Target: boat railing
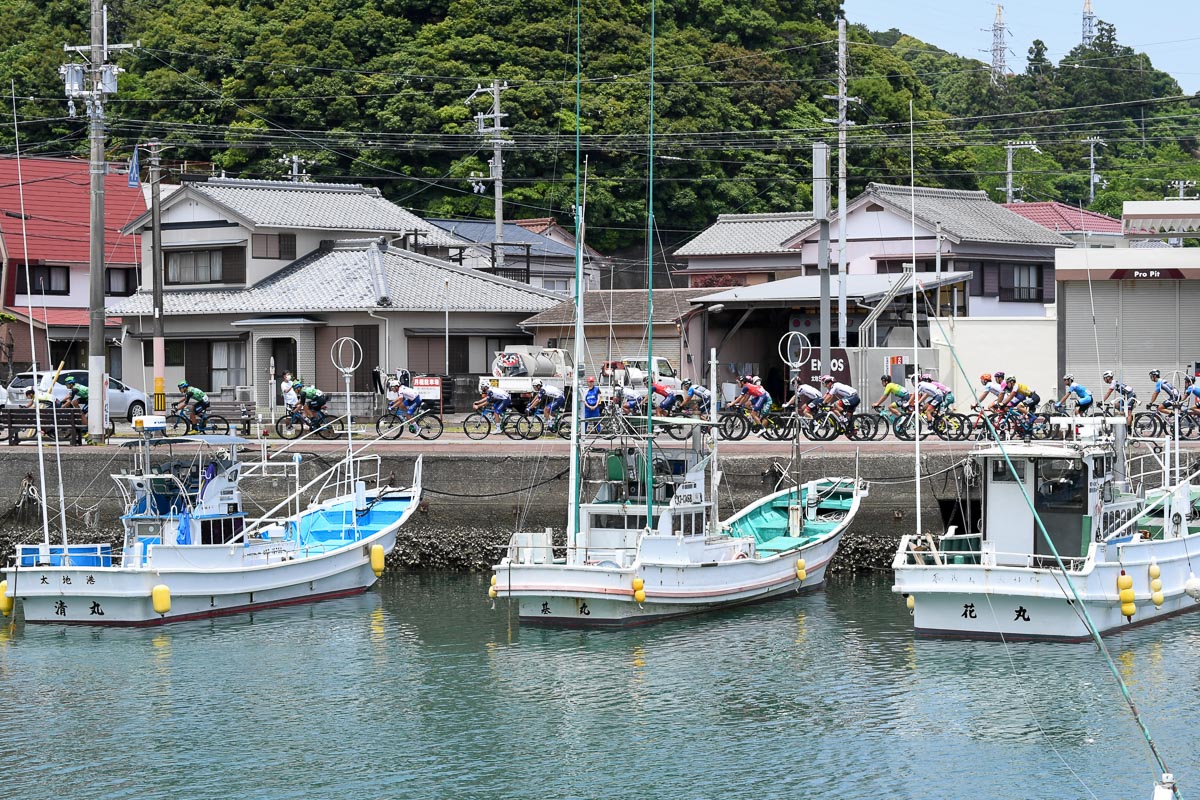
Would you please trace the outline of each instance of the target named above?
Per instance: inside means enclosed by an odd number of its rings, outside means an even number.
[[[348,495],[354,493],[356,484],[361,481],[368,484],[378,485],[381,469],[381,456],[377,454],[350,456],[341,460],[326,475],[326,479],[310,498],[310,503],[315,504],[328,497]],[[416,480],[413,485],[419,485]]]
[[[1109,532],[1103,532],[1101,541],[1109,541],[1137,533],[1136,526],[1152,514],[1165,514],[1171,502],[1171,495],[1168,491],[1163,493],[1145,505],[1140,512]],[[1181,483],[1192,484],[1200,475],[1200,470],[1195,470],[1186,476]],[[1164,534],[1167,526],[1163,525]]]
[[[948,534],[935,544],[930,536],[907,535],[903,537],[893,567],[910,566],[956,567],[961,566],[996,566],[1043,569],[1058,569],[1058,564],[1054,556],[1028,553],[1002,552],[983,548],[980,534]],[[1068,572],[1080,572],[1087,563],[1087,556],[1061,559]]]

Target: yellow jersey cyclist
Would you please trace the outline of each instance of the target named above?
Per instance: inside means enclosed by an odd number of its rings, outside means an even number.
[[[1026,425],[1031,424],[1035,416],[1037,407],[1041,400],[1040,395],[1026,385],[1017,382],[1015,376],[1008,376],[1005,383],[1006,395],[1000,401],[1007,403],[1008,408],[1020,412],[1023,407],[1027,414]]]
[[[889,374],[880,376],[880,381],[883,386],[883,392],[877,402],[873,404],[873,408],[880,409],[887,403],[887,411],[898,416],[913,406],[913,397],[911,392],[901,385],[894,382]]]

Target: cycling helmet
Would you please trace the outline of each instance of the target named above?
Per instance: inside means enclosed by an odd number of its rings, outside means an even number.
[[[762,382],[761,378],[759,376],[755,375],[756,376],[752,376],[752,382],[756,385],[760,385],[761,387]]]
[[[1062,380],[1065,382],[1074,382],[1074,374],[1068,373],[1063,376]]]
[[[819,379],[823,383],[834,383],[834,378],[830,375],[824,375]]]
[[[532,383],[533,388],[541,388],[545,383],[540,379],[535,379]]]
[[[33,388],[31,387],[30,387],[25,390],[25,396],[30,397],[34,396],[35,393]]]
[[[890,375],[885,374],[880,376],[880,381],[885,384],[890,383],[892,379]]]
[[[993,375],[989,373],[984,373],[980,375],[980,379],[981,383],[990,383],[993,379]]]
[[[923,373],[919,376],[918,380],[924,382],[929,382],[933,380],[933,376],[928,373]]]
[[[77,382],[73,376],[68,376],[64,381],[65,385],[71,386]]]
[[[189,386],[188,381],[184,380],[177,383],[177,388],[183,389]],[[295,382],[293,386],[297,385]]]
[[[684,379],[681,383],[681,388],[686,388],[692,385],[692,381],[689,379]]]
[[[749,376],[744,376],[740,375],[736,378],[738,383],[744,383],[749,382],[750,378]]]
[[[298,390],[304,387],[304,384],[299,380],[294,380],[292,384],[292,390]]]
[[[401,386],[400,381],[396,380],[397,379],[393,379],[389,381],[388,386],[390,388],[397,388]]]
[[[1005,372],[1001,371],[995,371],[993,374],[994,378],[997,382],[1005,380],[1006,376]]]
[[[1110,381],[1114,379],[1114,372],[1110,370],[1106,370],[1102,376],[1105,381]]]
[[[1008,376],[1005,380],[1006,385],[1007,384],[1015,384],[1016,380],[1015,376]]]
[[[1160,370],[1154,369],[1149,372],[1149,378],[1156,379],[1160,378],[1161,374]]]

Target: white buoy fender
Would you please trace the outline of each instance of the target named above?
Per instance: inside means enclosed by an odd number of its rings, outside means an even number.
[[[1189,577],[1185,583],[1184,590],[1186,594],[1194,600],[1200,601],[1200,580],[1194,574]]]

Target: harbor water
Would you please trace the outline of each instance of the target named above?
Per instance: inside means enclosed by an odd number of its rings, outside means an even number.
[[[836,577],[826,591],[639,629],[589,632],[520,627],[503,599],[491,608],[484,574],[392,572],[365,596],[155,629],[96,629],[17,625],[0,629],[0,671],[9,714],[2,744],[5,795],[10,798],[173,798],[206,799],[421,798],[1147,798],[1156,775],[1141,737],[1101,657],[1093,646],[914,639],[907,611],[885,577]],[[1195,745],[1191,710],[1200,707],[1200,616],[1190,615],[1105,640],[1186,797],[1200,781],[1200,750]]]

